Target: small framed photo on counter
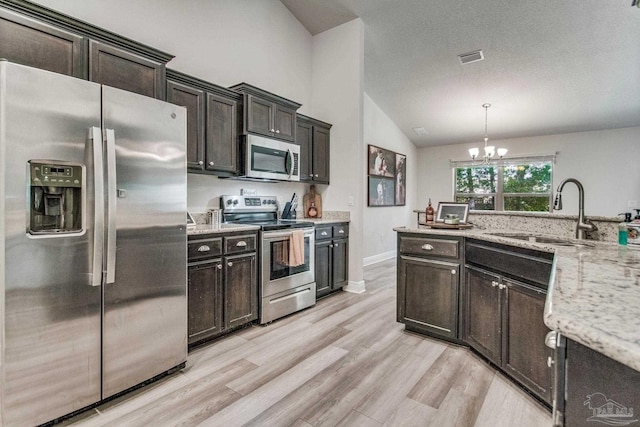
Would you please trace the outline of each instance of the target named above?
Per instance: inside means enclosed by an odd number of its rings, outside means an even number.
[[[460,224],[463,224],[467,222],[469,207],[468,203],[444,202],[439,202],[438,207],[437,213],[435,221],[438,222],[444,222],[446,215],[452,214],[457,215]]]

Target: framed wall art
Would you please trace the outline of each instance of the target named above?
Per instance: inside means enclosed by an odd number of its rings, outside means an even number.
[[[397,153],[393,151],[373,145],[368,145],[367,150],[367,154],[368,164],[367,168],[368,180],[368,206],[372,207],[385,206],[404,206],[406,203],[406,155]]]

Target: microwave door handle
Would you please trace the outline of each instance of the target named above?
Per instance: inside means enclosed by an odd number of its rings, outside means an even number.
[[[293,153],[291,149],[288,149],[288,154],[290,161],[290,167],[288,173],[288,178],[290,179],[292,176],[294,169],[294,160]]]
[[[106,277],[105,284],[111,284],[115,282],[116,246],[116,199],[117,189],[116,172],[115,133],[113,129],[106,129],[106,155],[107,177],[107,222],[106,267]]]
[[[93,254],[91,286],[100,286],[102,283],[102,267],[104,236],[104,190],[103,181],[104,177],[103,162],[103,143],[102,132],[99,127],[91,127],[90,132],[90,137],[92,141],[94,180],[94,219]]]

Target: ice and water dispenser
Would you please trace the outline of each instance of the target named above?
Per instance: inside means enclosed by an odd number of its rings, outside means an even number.
[[[83,199],[84,169],[82,165],[65,162],[47,161],[38,161],[30,160],[29,165],[30,208],[28,232],[33,235],[41,235],[67,233],[83,232]]]

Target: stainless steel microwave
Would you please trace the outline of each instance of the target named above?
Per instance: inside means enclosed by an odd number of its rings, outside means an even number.
[[[249,178],[288,181],[300,181],[300,171],[299,166],[300,150],[300,146],[293,144],[251,134],[245,136],[244,147],[244,177]]]

